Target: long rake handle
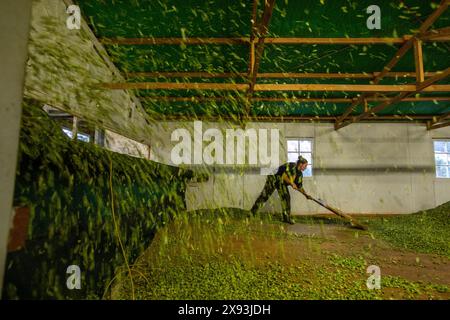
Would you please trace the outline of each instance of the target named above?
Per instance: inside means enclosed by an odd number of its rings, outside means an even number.
[[[310,198],[315,202],[321,206],[325,208],[344,219],[350,222],[353,226],[363,230],[369,229],[365,226],[359,223],[352,217],[344,213],[337,209],[325,204],[320,201],[309,195]],[[301,193],[306,196],[306,193],[302,192],[303,191],[297,190]]]

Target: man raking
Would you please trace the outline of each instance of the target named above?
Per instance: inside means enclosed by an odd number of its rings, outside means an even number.
[[[363,230],[367,230],[367,227],[359,223],[352,217],[344,213],[338,209],[330,206],[319,200],[315,199],[305,192],[303,185],[303,171],[308,167],[308,161],[300,155],[297,162],[298,163],[290,162],[279,167],[275,175],[268,175],[264,188],[251,209],[251,212],[254,216],[262,206],[269,198],[275,190],[277,190],[281,199],[283,221],[290,224],[294,224],[290,213],[291,209],[290,202],[289,186],[303,194],[308,199],[313,201],[344,219],[348,221],[352,226]]]
[[[313,199],[303,190],[303,171],[308,167],[308,161],[300,155],[296,163],[292,162],[287,163],[279,167],[276,173],[268,176],[264,187],[260,195],[255,202],[251,210],[251,211],[254,216],[262,206],[269,198],[276,189],[281,199],[283,221],[290,224],[295,224],[291,217],[290,195],[288,188],[289,186],[303,193],[307,199]]]

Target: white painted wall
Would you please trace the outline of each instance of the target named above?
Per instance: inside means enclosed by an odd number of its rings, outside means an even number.
[[[149,146],[135,141],[126,137],[105,129],[105,148],[106,148],[112,151],[137,157],[144,158],[148,159],[150,153]]]
[[[288,123],[249,123],[246,128],[278,128],[280,132],[280,163],[286,162],[286,137],[314,138],[313,147],[314,177],[304,179],[304,187],[308,192],[349,213],[409,213],[434,207],[450,200],[450,179],[435,179],[433,138],[450,138],[450,127],[427,131],[423,125],[399,123],[357,123],[335,132],[331,124]],[[261,175],[257,168],[237,169],[232,166],[217,166],[209,169],[213,174],[209,182],[192,184],[188,189],[187,195],[188,209],[231,207],[249,209],[262,189],[266,177]],[[160,123],[152,128],[158,142],[152,146],[152,160],[171,164],[170,153],[176,142],[171,142],[170,138],[173,130],[184,127],[192,131],[193,123]],[[325,213],[324,209],[311,202],[307,202],[302,195],[291,192],[293,214],[302,214]],[[263,210],[270,211],[281,209],[276,192]],[[203,132],[208,128],[224,129],[231,125],[212,123],[203,123]]]

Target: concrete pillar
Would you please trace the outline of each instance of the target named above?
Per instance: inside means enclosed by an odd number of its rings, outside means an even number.
[[[28,42],[32,0],[0,0],[0,68],[1,72],[0,81],[0,193],[0,296],[2,291],[8,238],[12,208],[19,137],[21,109]]]

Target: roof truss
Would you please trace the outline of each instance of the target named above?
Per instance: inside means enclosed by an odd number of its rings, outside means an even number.
[[[339,116],[335,117],[335,130],[365,119],[377,120],[388,119],[384,117],[375,117],[376,113],[395,103],[406,101],[449,101],[449,96],[431,97],[411,97],[412,95],[424,92],[450,92],[450,84],[435,84],[449,76],[449,69],[438,72],[425,72],[422,50],[422,42],[446,42],[450,41],[450,27],[429,30],[432,25],[448,8],[450,0],[442,0],[439,6],[421,25],[417,33],[401,37],[365,38],[332,38],[266,37],[275,2],[275,0],[263,0],[264,6],[262,17],[257,17],[258,0],[253,0],[250,37],[219,38],[101,38],[100,42],[107,45],[249,45],[249,65],[246,73],[170,72],[137,72],[125,74],[127,78],[219,78],[241,79],[243,83],[165,82],[136,82],[106,83],[101,86],[112,89],[181,90],[210,90],[243,91],[247,93],[245,101],[247,115],[250,115],[251,102],[258,101],[287,102],[317,102],[350,103],[349,107]],[[292,72],[274,73],[258,73],[265,44],[290,45],[302,44],[329,45],[400,44],[400,48],[384,68],[380,72],[364,73],[296,73]],[[296,98],[276,97],[266,98],[253,96],[256,91],[299,91],[304,92],[315,91],[322,92],[326,91],[355,92],[362,94],[351,98]],[[371,84],[286,84],[270,83],[258,84],[256,79],[367,79]],[[395,72],[391,71],[410,49],[414,49],[415,72]],[[167,96],[165,97],[150,97],[146,99],[174,101],[224,101],[227,97],[175,97]],[[415,83],[386,85],[379,82],[386,77],[398,79],[415,78]],[[444,117],[434,118],[427,121],[427,128],[431,129],[447,124],[448,114]],[[362,113],[349,118],[350,114],[361,104],[365,105]],[[382,102],[373,108],[368,108],[368,102],[379,101]],[[393,97],[383,97],[383,93],[399,93]]]

